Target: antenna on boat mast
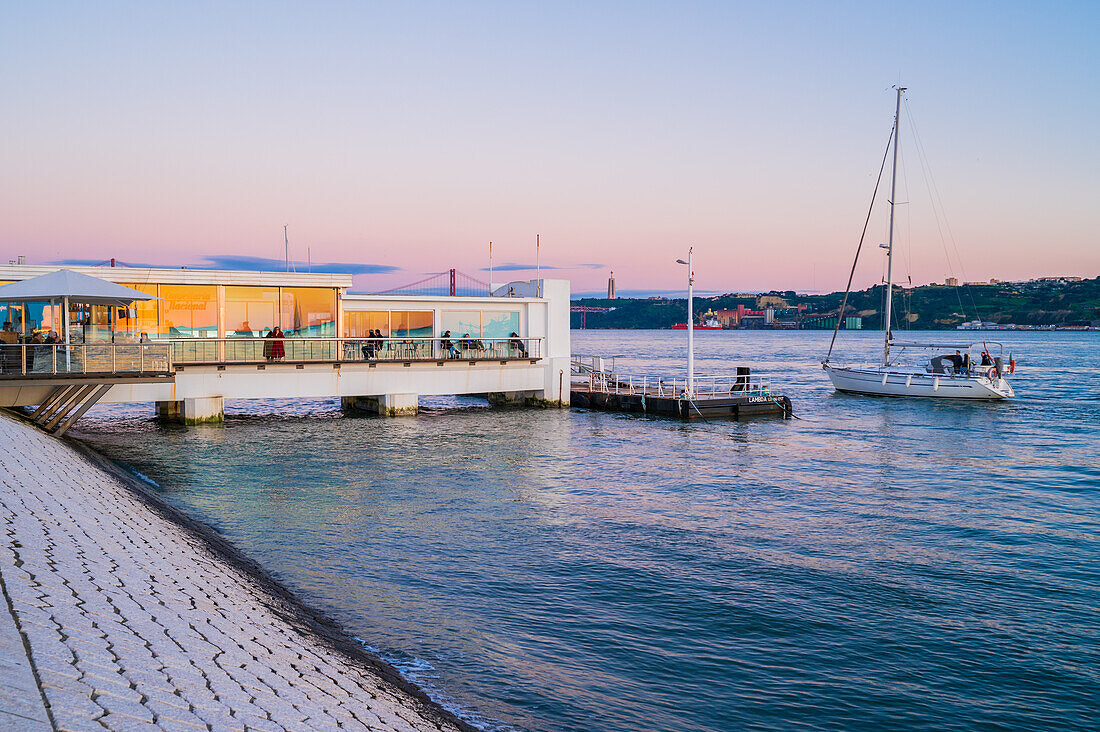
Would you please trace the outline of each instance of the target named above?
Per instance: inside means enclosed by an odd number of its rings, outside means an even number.
[[[884,365],[889,365],[892,317],[892,262],[894,229],[897,168],[898,164],[898,154],[900,139],[900,110],[902,95],[906,88],[898,85],[894,133],[894,143],[890,200],[889,232],[887,247],[887,275],[884,316]]]

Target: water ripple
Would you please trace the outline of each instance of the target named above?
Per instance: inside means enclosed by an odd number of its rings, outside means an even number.
[[[343,418],[335,401],[231,403],[225,429],[160,427],[142,407],[103,408],[82,424],[79,436],[128,465],[183,509],[216,527],[289,586],[334,617],[452,709],[486,730],[591,730],[870,729],[933,730],[1096,728],[1100,693],[1100,510],[1100,372],[1096,334],[1003,334],[1021,364],[1015,383],[1021,398],[1005,404],[954,404],[834,395],[818,366],[829,333],[700,333],[699,370],[761,364],[792,398],[801,420],[699,425],[586,412],[496,411],[473,399],[429,399],[416,419]],[[630,354],[620,365],[656,374],[682,369],[683,334],[668,333],[576,332],[575,351]],[[879,349],[876,333],[851,333],[843,345],[858,361]]]

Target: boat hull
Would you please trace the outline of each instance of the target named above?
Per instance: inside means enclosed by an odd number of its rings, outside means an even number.
[[[877,396],[982,400],[1002,400],[1015,397],[1011,385],[1001,376],[992,377],[987,375],[957,375],[935,374],[874,367],[837,367],[826,365],[825,370],[837,391],[846,393]]]

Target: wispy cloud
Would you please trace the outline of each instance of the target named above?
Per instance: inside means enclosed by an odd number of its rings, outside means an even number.
[[[536,265],[523,263],[504,263],[499,265],[494,265],[493,271],[536,271]],[[607,265],[598,264],[585,263],[565,266],[545,265],[541,265],[541,270],[560,270],[593,269],[602,268]],[[489,271],[489,267],[483,267],[480,271]]]
[[[536,271],[536,264],[507,263],[502,263],[491,268],[495,271]],[[563,268],[551,265],[542,265],[540,269],[551,270],[561,269]],[[489,271],[490,267],[483,267],[478,271]]]
[[[291,261],[291,269],[300,272],[310,269],[314,272],[357,274],[385,274],[400,271],[402,268],[396,266],[366,263],[332,262],[315,262],[310,265],[302,261]],[[276,259],[245,256],[221,255],[208,255],[202,258],[210,264],[209,268],[260,271],[281,271],[285,269],[285,261]]]
[[[49,262],[46,264],[61,266],[97,266],[110,264],[110,260],[76,259],[64,259]],[[120,260],[116,260],[116,264],[121,267],[152,268],[165,267],[165,265],[161,265],[146,263],[124,262]]]
[[[251,271],[284,271],[286,267],[285,260],[246,256],[224,255],[206,255],[200,258],[200,264],[189,264],[187,268],[200,269],[225,269]],[[401,271],[400,267],[379,264],[339,262],[315,262],[311,264],[301,261],[291,261],[291,270],[298,272],[310,271],[319,273],[366,274],[386,274]],[[51,262],[56,265],[91,266],[105,264],[104,260],[74,259],[67,259]],[[145,268],[177,268],[177,265],[125,262],[115,260],[119,266]]]

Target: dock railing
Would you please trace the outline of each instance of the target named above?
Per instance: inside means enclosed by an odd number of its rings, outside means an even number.
[[[614,358],[576,355],[572,359],[573,388],[611,394],[640,395],[675,398],[687,393],[688,381],[686,377],[679,378],[648,374],[619,373],[615,368]],[[693,381],[694,387],[692,391],[696,398],[718,398],[731,395],[752,396],[768,396],[771,392],[771,384],[746,367],[737,367],[733,373],[696,376]]]
[[[172,347],[168,343],[148,342],[126,343],[93,342],[74,344],[40,344],[34,343],[0,344],[0,379],[52,376],[73,376],[114,374],[121,375],[163,375],[172,373]]]

